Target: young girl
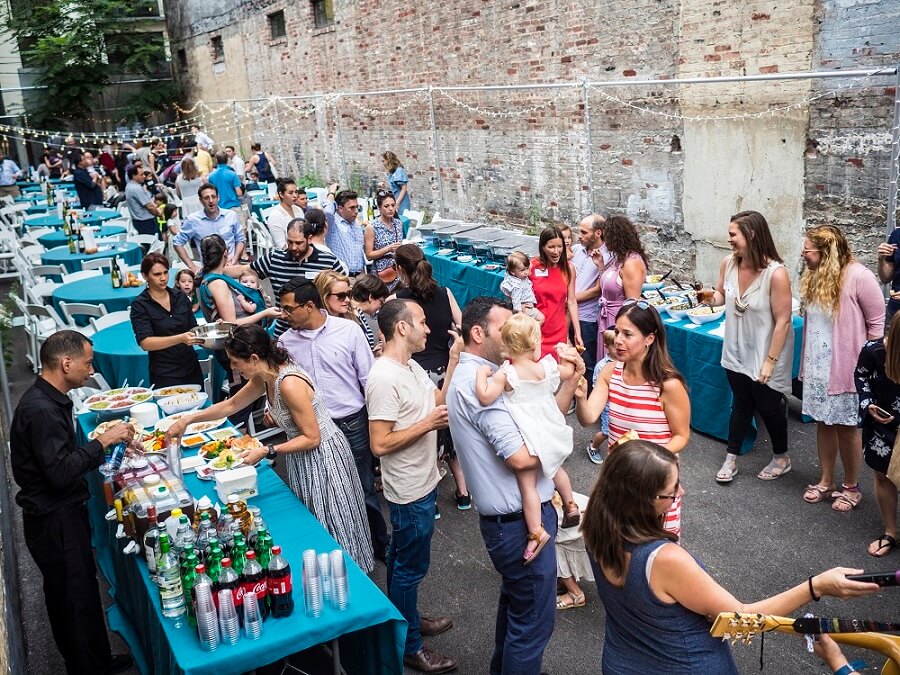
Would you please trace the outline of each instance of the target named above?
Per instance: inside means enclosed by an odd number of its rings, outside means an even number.
[[[176,275],[175,282],[176,286],[186,294],[191,301],[192,307],[192,312],[196,313],[199,308],[199,300],[196,293],[195,286],[195,278],[193,273],[187,269],[180,269]]]
[[[604,460],[599,448],[609,438],[609,405],[608,401],[600,416],[601,431],[596,433],[594,437],[588,446],[587,451],[590,461],[595,464],[602,464]],[[596,365],[593,374],[593,386],[596,386],[597,381],[604,367],[613,361],[611,354],[615,353],[614,343],[615,341],[615,330],[606,330],[602,333],[606,354]]]
[[[258,275],[250,269],[241,274],[239,278],[239,282],[248,288],[260,290],[260,284]],[[256,303],[242,295],[238,295],[237,299],[244,311],[248,314],[254,314],[258,311],[261,311],[266,308],[257,308]],[[267,301],[267,306],[270,306]]]
[[[570,375],[571,364],[565,363],[558,364],[551,354],[540,360],[541,338],[540,324],[528,315],[519,313],[509,318],[501,330],[501,339],[509,358],[492,377],[489,366],[478,368],[475,391],[482,405],[491,405],[501,394],[506,396],[507,407],[522,434],[529,454],[539,458],[545,476],[552,479],[566,505],[562,528],[574,527],[580,520],[579,509],[573,498],[570,480],[561,464],[572,451],[573,433],[552,397],[559,386],[561,377]],[[515,472],[522,498],[524,518],[529,532],[523,557],[525,566],[530,564],[551,538],[542,526],[540,500],[536,487],[537,477],[536,468]]]
[[[530,262],[526,254],[520,251],[514,251],[507,257],[506,272],[500,287],[502,292],[509,298],[515,312],[523,312],[537,321],[539,325],[544,323],[544,315],[536,307],[536,299],[530,276]]]

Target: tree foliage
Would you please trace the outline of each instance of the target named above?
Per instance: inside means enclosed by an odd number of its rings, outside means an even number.
[[[131,0],[14,0],[11,4],[7,27],[18,42],[24,63],[37,71],[37,84],[47,87],[30,99],[29,113],[34,126],[44,126],[72,119],[90,119],[102,88],[110,82],[110,76],[119,72],[140,75],[148,75],[158,72],[159,64],[165,60],[164,45],[148,39],[148,34],[135,30],[136,20],[147,15],[148,3]],[[125,107],[134,108],[138,117],[146,116],[164,102],[154,98],[153,92],[139,92]]]

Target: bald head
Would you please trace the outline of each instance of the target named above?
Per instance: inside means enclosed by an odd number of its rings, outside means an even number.
[[[603,232],[603,228],[605,224],[605,219],[600,214],[589,214],[580,221],[578,229],[578,235],[581,245],[589,252],[597,248],[602,244]]]

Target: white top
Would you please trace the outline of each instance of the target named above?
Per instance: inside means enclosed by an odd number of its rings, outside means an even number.
[[[293,215],[289,215],[280,203],[268,210],[266,217],[266,224],[272,236],[276,248],[281,249],[286,248],[286,232],[288,223],[295,218],[303,218],[303,211],[295,205],[291,207]]]
[[[424,369],[411,358],[405,365],[386,357],[377,359],[369,374],[366,386],[366,403],[369,420],[394,422],[392,431],[405,429],[425,418],[435,406],[435,386]],[[395,504],[405,504],[421,499],[432,491],[440,480],[437,463],[437,432],[432,430],[404,448],[381,457],[383,493],[387,500]]]
[[[519,429],[530,454],[540,459],[545,477],[552,478],[572,451],[573,445],[573,430],[567,424],[555,401],[554,396],[560,384],[560,375],[557,363],[552,355],[548,354],[538,362],[544,367],[544,378],[538,381],[520,379],[515,367],[507,361],[500,368],[506,373],[511,390],[504,392],[506,407]]]
[[[733,256],[729,256],[726,263],[724,285],[726,313],[723,350],[721,364],[725,368],[756,380],[767,357],[775,324],[770,297],[772,274],[784,265],[775,261],[770,262],[739,298],[738,266]],[[793,355],[794,331],[790,328],[772,375],[766,385],[784,394],[791,394],[791,376]],[[741,313],[736,307],[736,300],[747,309]]]
[[[572,258],[572,262],[576,270],[575,287],[576,294],[584,292],[596,286],[601,272],[590,255],[581,244],[575,244],[573,248],[574,254]],[[599,312],[599,294],[598,297],[578,303],[578,313],[580,321],[592,323],[597,323]]]

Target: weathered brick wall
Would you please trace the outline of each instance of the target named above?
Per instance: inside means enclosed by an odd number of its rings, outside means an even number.
[[[656,0],[600,4],[583,0],[424,4],[419,6],[384,0],[336,1],[334,26],[315,29],[311,4],[241,0],[169,0],[173,48],[185,47],[193,56],[187,70],[188,98],[258,98],[240,109],[256,112],[244,127],[245,149],[251,136],[273,150],[282,170],[364,186],[382,177],[380,152],[394,149],[410,173],[414,207],[439,211],[442,195],[446,214],[469,219],[525,225],[538,219],[573,221],[592,208],[589,197],[583,92],[581,88],[502,91],[433,93],[438,149],[434,150],[427,94],[388,94],[340,99],[336,115],[333,102],[291,101],[291,107],[265,100],[269,97],[446,85],[530,84],[565,81],[639,79],[788,72],[897,62],[899,4],[883,2],[847,7],[848,3],[794,0],[786,4]],[[827,98],[808,109],[803,103],[822,86],[807,82],[600,88],[589,91],[594,205],[597,210],[625,212],[640,225],[658,268],[714,270],[730,214],[739,208],[757,208],[769,215],[786,257],[794,255],[805,220],[826,220],[855,228],[860,207],[872,220],[880,204],[883,230],[887,153],[869,143],[860,167],[846,151],[848,130],[884,135],[892,110],[884,81],[861,96],[853,90],[840,107]],[[225,79],[201,59],[212,35],[222,35],[229,46]],[[707,115],[750,114],[795,104],[799,107],[781,117],[722,122],[695,119]],[[267,13],[284,10],[288,38],[271,41]],[[818,158],[804,159],[807,133],[821,143]],[[384,116],[368,114],[403,106],[402,113]],[[670,115],[641,114],[634,105]],[[435,153],[444,193],[439,195]],[[779,165],[791,179],[778,180]]]

